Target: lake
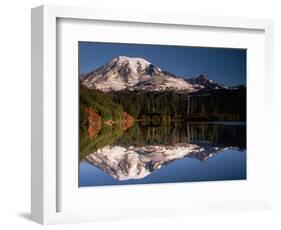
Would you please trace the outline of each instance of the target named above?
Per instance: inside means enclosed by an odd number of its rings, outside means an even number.
[[[161,183],[228,180],[241,180],[246,179],[246,122],[212,122],[208,123],[200,122],[189,123],[185,122],[168,122],[159,126],[146,125],[141,122],[135,122],[134,125],[127,129],[122,128],[118,126],[104,126],[93,139],[82,138],[82,144],[80,149],[79,180],[79,186],[94,186]]]

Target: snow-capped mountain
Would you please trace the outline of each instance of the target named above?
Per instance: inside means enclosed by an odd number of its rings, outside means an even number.
[[[195,78],[187,79],[185,80],[189,83],[195,86],[196,84],[201,90],[202,88],[207,89],[216,89],[227,88],[221,84],[218,83],[213,81],[214,80],[209,79],[207,75],[203,75],[203,74]]]
[[[187,80],[176,76],[164,70],[142,58],[136,57],[119,56],[114,58],[108,63],[97,69],[83,76],[82,80],[82,84],[91,89],[98,89],[102,91],[117,91],[126,89],[129,90],[136,90],[159,91],[175,89],[190,92],[197,91],[204,88],[213,89],[222,88],[219,84],[213,82],[205,76],[200,76],[197,78]]]

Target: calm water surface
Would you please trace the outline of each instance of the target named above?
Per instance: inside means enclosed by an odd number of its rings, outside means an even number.
[[[80,151],[79,186],[85,186],[119,185],[128,184],[139,184],[181,182],[228,180],[239,180],[246,179],[246,124],[242,122],[223,122],[201,123],[174,122],[155,127],[147,126],[140,123],[135,124],[127,130],[123,130],[119,127],[105,127],[91,140],[83,139]]]

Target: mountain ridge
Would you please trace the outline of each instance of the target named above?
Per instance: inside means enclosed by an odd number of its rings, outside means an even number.
[[[82,84],[91,89],[95,89],[106,92],[110,91],[131,90],[159,91],[172,90],[179,90],[188,92],[195,92],[204,89],[222,89],[227,87],[212,80],[206,75],[201,74],[197,77],[187,79],[168,72],[170,71],[163,70],[158,66],[141,57],[116,56],[110,61],[99,68],[86,74],[81,75],[80,78]]]

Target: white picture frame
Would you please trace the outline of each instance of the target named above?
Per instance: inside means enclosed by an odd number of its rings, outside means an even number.
[[[32,9],[32,166],[31,211],[33,220],[42,224],[49,224],[116,219],[150,217],[156,216],[160,217],[193,213],[219,212],[268,209],[272,207],[272,175],[270,151],[270,139],[267,134],[262,148],[255,147],[253,140],[261,140],[254,131],[255,124],[262,117],[266,122],[259,128],[263,133],[268,134],[272,128],[270,122],[274,104],[275,104],[273,88],[274,81],[273,70],[273,24],[272,20],[242,18],[164,14],[145,12],[119,11],[74,7],[45,5]],[[224,185],[223,182],[202,184],[198,183],[193,184],[191,188],[191,194],[196,197],[193,203],[186,203],[176,199],[170,201],[165,205],[150,200],[153,209],[145,210],[141,205],[145,197],[141,197],[139,206],[135,207],[130,200],[122,200],[123,207],[110,210],[110,203],[103,210],[101,201],[98,208],[86,208],[85,200],[77,200],[81,196],[87,196],[91,193],[96,193],[100,195],[100,199],[108,199],[108,203],[115,201],[109,197],[115,194],[126,194],[126,191],[138,196],[148,196],[159,192],[163,189],[173,188],[172,195],[177,197],[187,188],[186,183],[178,184],[168,184],[159,186],[149,185],[134,187],[110,187],[105,190],[96,190],[84,192],[74,199],[73,192],[68,192],[63,180],[61,165],[62,160],[57,154],[60,148],[59,137],[59,114],[64,107],[58,102],[58,98],[61,93],[57,78],[60,73],[59,66],[60,61],[58,55],[58,42],[61,26],[61,19],[70,20],[70,23],[81,20],[90,22],[99,21],[109,25],[119,22],[126,24],[148,25],[155,28],[159,27],[172,29],[190,27],[208,31],[209,29],[223,31],[238,30],[245,34],[255,31],[260,35],[257,44],[251,48],[254,52],[255,47],[260,47],[259,58],[250,60],[249,67],[255,60],[261,68],[257,79],[251,78],[254,72],[249,72],[250,79],[247,83],[248,90],[247,111],[250,115],[249,133],[249,143],[255,151],[259,152],[263,151],[264,163],[260,160],[254,160],[249,170],[255,169],[250,174],[262,175],[262,179],[251,186],[251,180],[243,184],[232,182]],[[220,195],[224,199],[210,198],[206,197],[203,204],[197,201],[196,194],[201,189],[210,189],[210,194],[216,194],[219,188],[226,191],[230,189],[238,190],[240,186],[250,187],[246,189],[244,198],[243,192],[234,199]],[[253,115],[257,111],[253,96],[258,94],[263,104],[263,111],[255,120]],[[64,198],[69,203],[68,208],[63,209],[59,206]],[[238,37],[232,36],[237,47],[244,46]],[[256,195],[250,200],[250,193],[253,189],[257,189]],[[224,44],[213,42],[213,46],[220,46]],[[76,29],[82,28],[78,22]],[[252,39],[249,36],[247,45]],[[215,41],[217,35],[212,35]],[[108,195],[101,197],[104,192]],[[162,199],[168,194],[164,193]],[[121,205],[117,201],[115,205]],[[108,41],[113,38],[107,37]],[[68,167],[64,165],[63,170]],[[64,138],[71,138],[69,135]]]

